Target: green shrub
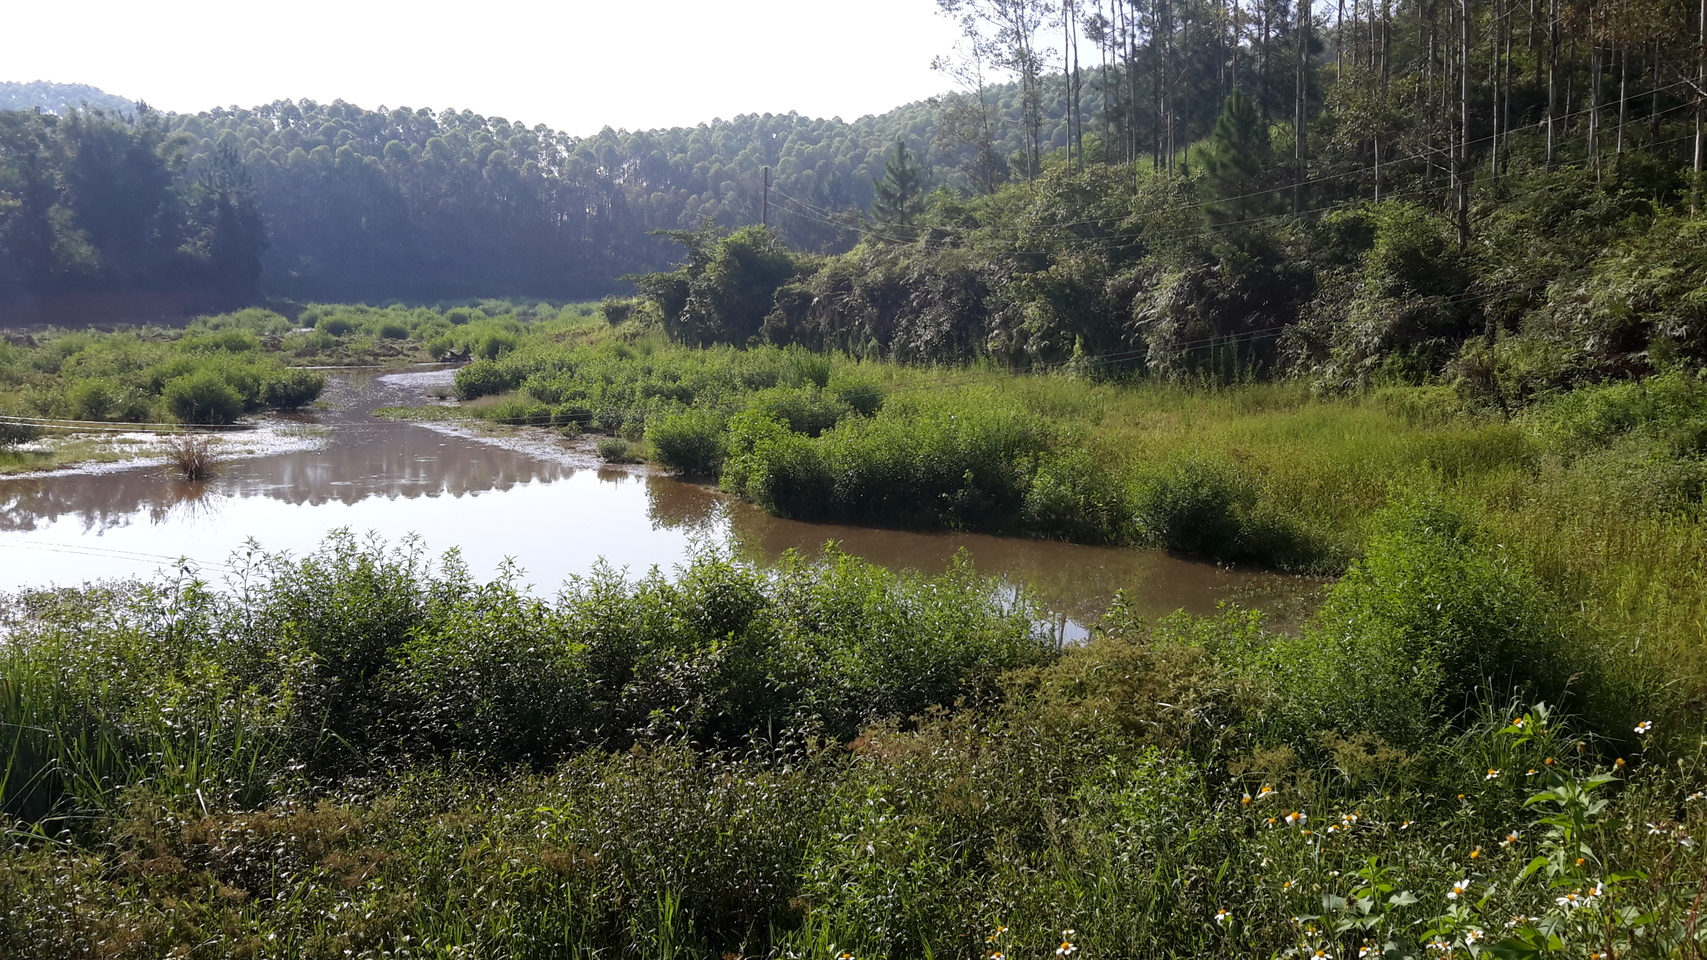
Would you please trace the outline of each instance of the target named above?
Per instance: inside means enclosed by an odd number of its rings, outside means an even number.
[[[480,408],[476,411],[481,418],[497,422],[524,425],[535,425],[542,426],[551,424],[553,420],[553,412],[550,407],[531,398],[523,396],[511,396],[502,398],[492,405]]]
[[[458,398],[465,401],[485,396],[505,393],[518,388],[523,379],[519,371],[488,359],[475,361],[456,371],[454,382]]]
[[[311,403],[318,398],[325,385],[325,378],[318,373],[299,369],[292,369],[279,372],[267,379],[262,389],[261,404],[268,408],[284,410],[295,409]]]
[[[835,481],[816,444],[762,411],[750,410],[733,417],[729,424],[727,454],[722,479],[723,487],[747,499],[776,516],[810,521],[838,516]]]
[[[1444,724],[1460,720],[1479,704],[1503,704],[1511,697],[1566,701],[1565,683],[1575,674],[1578,695],[1592,695],[1595,680],[1594,640],[1519,560],[1493,541],[1459,510],[1439,499],[1423,497],[1400,502],[1377,516],[1366,553],[1330,590],[1327,601],[1301,637],[1278,643],[1272,668],[1289,713],[1299,728],[1374,732],[1394,743],[1415,745],[1436,736]]]
[[[7,419],[0,417],[0,449],[37,440],[42,435],[42,429],[37,424]]]
[[[235,421],[245,408],[243,394],[227,382],[219,373],[205,369],[178,377],[167,382],[162,389],[162,396],[169,414],[181,422],[195,424],[228,424]]]
[[[402,340],[410,338],[410,330],[407,325],[396,321],[386,321],[378,324],[375,330],[375,335],[381,338]]]
[[[331,315],[322,317],[315,323],[315,329],[319,332],[334,337],[344,337],[356,329],[355,322],[343,316]]]
[[[725,454],[723,418],[711,410],[690,410],[666,416],[648,425],[644,435],[656,461],[687,475],[716,477],[721,469]]]
[[[204,333],[187,335],[180,341],[179,348],[189,351],[212,352],[219,351],[231,353],[249,353],[259,350],[260,342],[256,335],[249,330],[236,327],[228,327],[220,330]]]
[[[1599,449],[1628,436],[1656,445],[1673,456],[1694,456],[1702,451],[1702,438],[1707,435],[1707,381],[1685,374],[1671,373],[1642,380],[1578,389],[1535,408],[1528,416],[1541,438],[1561,454],[1571,457]]]
[[[862,380],[850,378],[838,381],[832,392],[835,399],[863,416],[875,416],[882,407],[885,399],[885,390],[874,380]]]
[[[519,342],[516,334],[503,330],[489,330],[484,332],[470,344],[471,355],[479,359],[494,360],[514,350]]]
[[[597,452],[602,459],[608,462],[619,463],[626,463],[633,462],[636,458],[628,441],[617,437],[604,437],[599,439],[596,445]]]
[[[1222,458],[1193,453],[1170,458],[1138,478],[1131,495],[1134,527],[1141,543],[1207,557],[1234,558],[1239,554],[1248,516],[1257,503],[1258,489],[1235,465]]]
[[[749,401],[750,408],[786,424],[791,431],[816,437],[837,424],[851,409],[837,400],[830,398],[816,388],[777,387],[753,393]]]
[[[103,378],[94,378],[74,383],[65,393],[63,401],[68,419],[89,421],[104,421],[120,419],[125,405],[124,400],[125,389],[116,383]]]
[[[1024,523],[1027,530],[1050,537],[1058,537],[1084,543],[1120,542],[1128,535],[1131,511],[1120,483],[1108,466],[1084,449],[1071,449],[1045,458],[1031,481],[1023,506]]]

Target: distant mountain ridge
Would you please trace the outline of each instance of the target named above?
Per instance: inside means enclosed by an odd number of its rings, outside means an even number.
[[[135,116],[136,102],[87,84],[59,83],[41,80],[28,82],[0,81],[0,110],[29,110],[37,108],[62,116],[69,110],[84,106],[120,112],[126,116]]]

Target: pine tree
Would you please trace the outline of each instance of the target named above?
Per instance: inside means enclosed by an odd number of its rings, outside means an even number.
[[[871,215],[882,224],[910,224],[922,207],[924,195],[924,177],[922,167],[898,138],[886,162],[884,178],[874,181],[874,197]]]
[[[1267,129],[1260,116],[1255,101],[1236,90],[1225,99],[1212,136],[1200,151],[1200,163],[1217,202],[1211,206],[1211,212],[1217,219],[1240,221],[1256,215],[1264,208],[1273,205],[1276,199],[1271,192],[1261,192],[1265,172],[1270,160],[1271,148]]]

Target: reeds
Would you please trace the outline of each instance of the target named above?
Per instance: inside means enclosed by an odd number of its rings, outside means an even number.
[[[220,460],[216,442],[210,434],[190,432],[169,436],[164,444],[170,470],[181,479],[193,482],[205,481],[216,474]]]

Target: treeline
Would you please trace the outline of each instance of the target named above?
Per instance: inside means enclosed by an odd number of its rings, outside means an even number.
[[[768,220],[794,247],[845,251],[858,236],[849,226],[871,202],[886,150],[900,136],[925,153],[932,183],[971,186],[950,157],[927,152],[937,124],[933,105],[921,102],[851,123],[785,114],[751,114],[687,128],[633,132],[607,129],[588,139],[462,110],[368,110],[347,103],[279,102],[248,110],[219,109],[194,115],[144,114],[131,122],[114,113],[68,111],[82,128],[117,129],[141,143],[173,177],[177,194],[188,193],[203,170],[242,167],[265,230],[259,245],[244,248],[260,258],[259,286],[249,291],[306,299],[453,299],[490,295],[597,296],[619,290],[618,276],[668,265],[674,248],[648,231],[697,227],[706,218],[729,228],[765,220],[762,170],[771,167],[773,190]],[[0,148],[0,272],[6,296],[102,288],[113,279],[79,265],[76,237],[104,214],[72,188],[82,159],[70,119],[11,115]],[[26,221],[52,220],[66,238],[46,259],[28,246]],[[157,287],[202,283],[202,279],[158,270],[146,280]],[[183,238],[161,234],[153,242],[165,254],[177,249]],[[1010,112],[1018,115],[1015,87],[1006,92]],[[57,141],[50,151],[35,146],[42,139]]]
[[[64,117],[29,110],[0,113],[0,297],[73,291],[207,289],[240,298],[257,294],[266,234],[248,170],[236,152],[220,149],[194,155],[161,115],[143,110],[133,119],[92,108],[69,111]]]
[[[792,250],[844,254],[861,238],[914,242],[924,194],[941,191],[928,245],[972,251],[980,269],[1060,288],[1048,274],[1101,244],[1110,274],[1164,251],[1171,263],[1151,273],[1182,278],[1202,267],[1245,291],[1193,302],[1189,340],[1309,321],[1350,296],[1342,279],[1300,265],[1253,283],[1242,265],[1354,260],[1378,246],[1370,227],[1318,242],[1323,223],[1363,202],[1401,201],[1448,224],[1448,245],[1463,262],[1429,280],[1453,308],[1400,321],[1396,337],[1458,343],[1464,330],[1516,327],[1550,284],[1578,282],[1589,256],[1646,230],[1630,218],[1646,210],[1684,211],[1694,204],[1701,63],[1698,12],[1675,0],[1640,5],[1585,2],[1353,3],[1315,11],[1285,0],[1100,0],[956,0],[942,5],[964,25],[964,42],[940,62],[960,92],[852,122],[751,114],[686,128],[576,136],[466,112],[282,101],[253,109],[120,119],[82,114],[78,125],[125,130],[165,160],[185,225],[204,170],[247,174],[264,231],[259,290],[300,299],[437,299],[505,295],[581,298],[620,290],[620,276],[664,267],[675,249],[652,231],[766,225]],[[0,145],[0,257],[12,294],[135,283],[98,234],[101,200],[77,194],[83,156],[70,119],[17,117]],[[897,141],[916,159],[917,202],[883,210],[876,203]],[[156,260],[212,255],[212,244],[188,228],[152,236]],[[1026,358],[1057,358],[1100,339],[1094,328],[1064,338],[1027,334]],[[1073,292],[1125,316],[1130,289],[1174,288],[1152,279]],[[1010,320],[979,335],[987,356],[1013,352]],[[187,270],[154,265],[146,278],[156,284],[189,284]],[[1505,258],[1513,226],[1534,242],[1524,255]],[[908,326],[904,310],[880,307],[884,326]],[[1134,206],[1133,192],[1175,197],[1171,203]],[[1000,297],[979,297],[982,311],[1005,313]],[[1005,232],[999,244],[978,243],[976,231]],[[1409,305],[1412,294],[1388,289],[1384,300]],[[245,265],[256,244],[236,244]]]
[[[784,193],[792,214],[858,233],[860,245],[844,254],[803,253],[786,229],[676,232],[687,253],[677,270],[637,278],[646,318],[683,343],[794,343],[916,362],[992,359],[1017,368],[1069,365],[1089,374],[1145,374],[1183,381],[1305,375],[1327,390],[1446,377],[1478,400],[1506,410],[1557,387],[1707,362],[1707,251],[1699,224],[1702,149],[1700,19],[1683,4],[1624,7],[1596,3],[1344,4],[1325,15],[1297,4],[973,2],[943,4],[963,19],[964,43],[944,64],[968,89],[939,101],[928,150],[893,143],[863,220]]]

